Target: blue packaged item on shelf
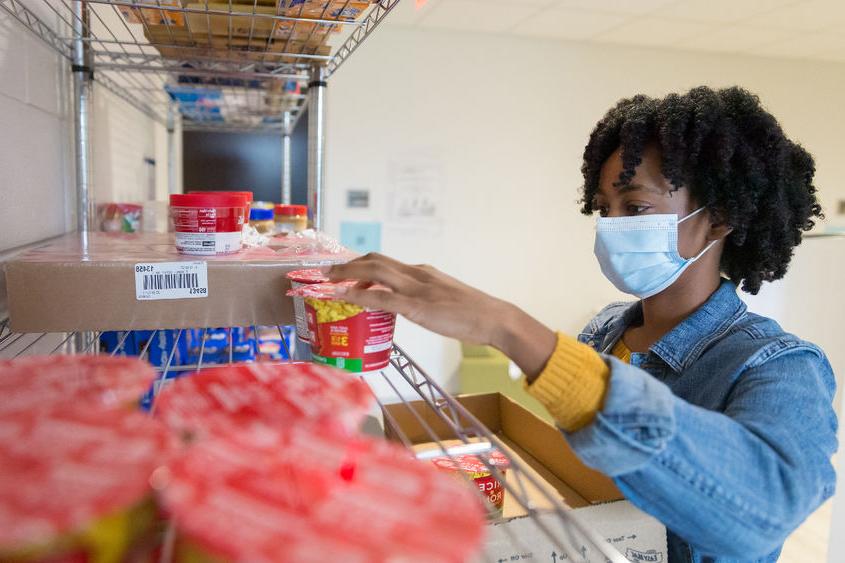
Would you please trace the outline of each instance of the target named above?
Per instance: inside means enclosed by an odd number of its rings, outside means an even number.
[[[188,343],[184,330],[180,337],[178,330],[165,330],[151,331],[147,339],[152,339],[149,345],[149,349],[147,359],[153,366],[161,368],[165,367],[170,360],[170,366],[174,367],[189,364]]]

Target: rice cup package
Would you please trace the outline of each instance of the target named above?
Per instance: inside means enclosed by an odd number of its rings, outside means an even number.
[[[488,506],[488,517],[492,519],[501,518],[503,509],[505,494],[505,490],[501,482],[478,455],[459,455],[450,457],[443,455],[430,460],[439,469],[460,478],[471,479],[487,502]],[[503,479],[509,464],[508,458],[498,451],[493,451],[487,454],[483,454],[489,465],[495,467]]]
[[[194,434],[260,423],[282,427],[297,423],[311,423],[323,425],[343,433],[348,433],[356,429],[372,403],[372,394],[365,383],[340,370],[306,363],[270,364],[259,363],[209,368],[191,376],[180,378],[159,395],[156,414],[170,427],[183,432]]]
[[[152,535],[158,518],[149,482],[156,469],[167,462],[171,439],[164,426],[139,412],[71,404],[30,411],[6,412],[0,414],[0,561],[123,561]]]
[[[306,285],[310,285],[329,282],[329,280],[325,273],[319,269],[304,269],[287,273],[287,277],[290,281],[292,289],[296,289]],[[302,297],[298,296],[293,296],[296,330],[299,339],[306,342],[310,342],[310,335],[304,301]]]
[[[295,561],[302,563],[334,561],[373,563],[392,561],[465,562],[480,547],[485,525],[483,511],[472,491],[427,463],[414,460],[406,450],[381,440],[344,438],[321,427],[276,429],[257,424],[242,432],[222,435],[197,443],[171,464],[169,481],[161,492],[162,502],[173,518],[182,537],[177,550],[177,560],[188,561],[199,552],[218,561]]]
[[[0,415],[13,412],[31,411],[59,404],[82,404],[99,407],[129,406],[137,403],[142,394],[147,390],[155,377],[155,372],[149,364],[134,358],[87,355],[34,356],[0,362],[0,395],[3,399],[0,403]]]
[[[367,372],[382,369],[389,364],[396,318],[395,314],[379,310],[370,310],[338,299],[337,289],[344,286],[348,287],[358,283],[354,281],[335,282],[303,286],[289,291],[287,295],[304,297],[313,361],[337,367],[353,372]],[[377,287],[371,287],[372,292],[385,289]]]

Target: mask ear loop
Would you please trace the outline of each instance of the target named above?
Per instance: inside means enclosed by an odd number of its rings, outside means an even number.
[[[690,264],[696,261],[715,245],[718,241],[722,239],[717,239],[710,242],[699,254],[689,260]]]
[[[721,239],[716,239],[707,245],[699,254],[694,257],[689,259],[689,263],[692,263],[696,261],[715,245]],[[677,222],[679,224],[683,222],[704,210],[706,208],[703,206],[692,212],[682,219]]]
[[[677,224],[679,224],[694,216],[706,208],[703,206],[692,212],[686,216],[684,218],[677,221]]]

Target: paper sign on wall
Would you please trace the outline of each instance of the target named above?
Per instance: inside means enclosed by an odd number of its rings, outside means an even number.
[[[442,160],[433,156],[417,154],[394,159],[389,164],[389,176],[392,190],[388,193],[388,218],[391,227],[414,231],[420,234],[436,234],[442,229],[442,216],[444,203],[442,198],[444,179]]]

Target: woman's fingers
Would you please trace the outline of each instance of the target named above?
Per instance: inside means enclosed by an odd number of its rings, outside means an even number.
[[[329,278],[334,281],[349,279],[362,282],[379,283],[401,293],[410,293],[417,282],[413,277],[406,274],[392,264],[392,260],[381,257],[372,259],[368,256],[345,264],[332,267],[328,273]]]
[[[364,307],[372,309],[378,309],[398,314],[407,315],[411,312],[411,299],[391,291],[368,289],[362,289],[355,286],[347,288],[338,288],[337,295],[345,301]]]

